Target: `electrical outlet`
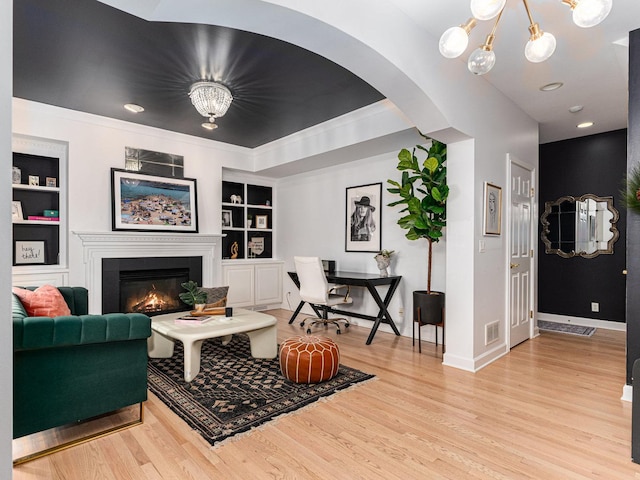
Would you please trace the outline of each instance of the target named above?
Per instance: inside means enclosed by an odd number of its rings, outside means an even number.
[[[597,302],[592,302],[591,305],[591,311],[594,312],[599,312],[599,303]]]

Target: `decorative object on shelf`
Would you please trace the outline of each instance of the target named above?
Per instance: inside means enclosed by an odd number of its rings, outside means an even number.
[[[173,178],[184,178],[184,156],[129,147],[125,147],[125,170],[130,171],[150,174]]]
[[[234,241],[231,246],[230,252],[231,252],[230,258],[232,259],[236,259],[238,256],[238,252],[239,248],[238,243],[237,241]]]
[[[256,228],[259,229],[267,229],[268,227],[268,216],[266,215],[256,215]]]
[[[391,261],[391,257],[395,251],[382,250],[378,253],[374,257],[377,263],[377,266],[380,271],[380,277],[388,277],[389,273],[388,269],[390,265]]]
[[[252,218],[253,218],[251,214],[248,214],[247,217],[247,227],[250,228],[252,227]]]
[[[22,206],[20,201],[12,201],[12,221],[20,221],[24,220],[24,214],[23,216]]]
[[[620,198],[621,202],[625,207],[634,211],[640,214],[640,164],[637,164],[632,167],[624,182],[624,187],[620,193]]]
[[[242,197],[239,195],[231,195],[230,198],[230,202],[233,204],[241,204],[242,202]]]
[[[21,178],[22,180],[21,171],[19,167],[13,166],[12,171],[12,183],[15,184],[21,184]]]
[[[484,44],[475,50],[470,56],[468,62],[468,68],[473,74],[482,75],[488,73],[493,67],[495,63],[495,54],[492,49],[496,31],[507,0],[471,0],[471,10],[474,18],[469,19],[465,24],[447,29],[440,38],[439,45],[441,54],[447,58],[457,58],[468,48],[469,34],[476,24],[476,20],[488,20],[496,18],[494,25]],[[522,0],[529,20],[529,30],[530,36],[525,48],[525,56],[530,62],[537,63],[547,60],[554,53],[556,46],[556,39],[551,33],[541,31],[538,23],[534,22],[527,0]],[[577,26],[585,28],[594,26],[602,22],[608,15],[612,7],[612,0],[561,0],[562,3],[570,7],[573,12],[573,21]]]
[[[502,188],[487,182],[484,182],[484,210],[483,235],[488,236],[499,236],[501,232],[502,192]]]
[[[233,226],[233,215],[231,210],[222,210],[222,227],[225,228],[232,228]]]
[[[46,241],[27,241],[15,240],[15,256],[14,263],[15,265],[28,264],[46,264]]]
[[[251,240],[252,248],[251,246],[251,251],[253,255],[253,257],[263,255],[265,246],[264,237],[252,237]]]
[[[360,252],[379,252],[381,247],[381,217],[382,183],[371,184],[346,188],[346,206],[345,217],[346,221],[345,232],[345,251]]]
[[[265,203],[266,206],[271,206],[271,204],[270,200],[266,200]]]
[[[433,243],[438,243],[443,234],[442,230],[446,225],[446,202],[450,191],[446,181],[446,170],[447,148],[445,144],[431,138],[431,144],[428,149],[421,145],[416,145],[412,152],[403,148],[398,155],[399,162],[396,168],[402,172],[401,183],[393,180],[387,180],[393,186],[387,189],[391,194],[399,195],[401,199],[391,203],[387,206],[405,205],[400,212],[405,214],[397,222],[400,227],[409,231],[405,235],[408,240],[426,239],[428,243],[427,272],[427,289],[413,291],[413,311],[414,321],[421,323],[441,324],[444,318],[444,293],[431,291]],[[427,157],[420,166],[415,150],[426,151]]]
[[[112,168],[112,230],[123,230],[170,231],[193,233],[198,233],[196,190],[196,180],[187,178],[179,179],[130,172]]]
[[[39,186],[39,176],[35,175],[29,175],[29,185],[34,186]]]
[[[46,177],[46,184],[45,182],[46,187],[57,187],[57,179],[54,177]]]
[[[229,89],[221,83],[208,81],[201,81],[192,84],[189,94],[192,103],[198,112],[203,116],[209,118],[209,123],[203,123],[202,126],[210,130],[216,129],[215,119],[224,116],[232,102],[233,98]]]
[[[43,212],[43,216],[48,217],[59,217],[59,211],[57,210],[44,210]]]
[[[194,307],[196,311],[201,311],[205,308],[207,300],[207,292],[203,290],[198,286],[197,282],[191,280],[180,284],[186,291],[179,294],[179,298],[186,304]]]

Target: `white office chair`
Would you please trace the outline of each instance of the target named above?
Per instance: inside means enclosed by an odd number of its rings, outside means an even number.
[[[310,304],[316,312],[321,311],[321,316],[315,317],[308,317],[300,323],[300,327],[304,327],[306,321],[310,318],[315,318],[308,327],[306,333],[310,335],[312,326],[316,324],[322,324],[326,326],[330,323],[336,325],[337,329],[337,335],[341,333],[339,321],[345,322],[345,328],[349,328],[349,323],[347,319],[343,318],[328,318],[328,309],[333,306],[352,303],[349,287],[345,285],[334,285],[330,287],[327,281],[320,257],[303,257],[295,256],[294,261],[297,274],[300,285],[300,296],[302,300]],[[346,293],[340,294],[332,293],[342,289],[346,289]]]

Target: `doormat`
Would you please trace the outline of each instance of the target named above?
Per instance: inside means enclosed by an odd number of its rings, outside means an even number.
[[[341,365],[336,376],[328,381],[316,384],[294,384],[281,375],[278,359],[256,359],[251,357],[249,338],[243,334],[234,335],[229,345],[222,346],[219,339],[206,340],[202,345],[201,370],[192,382],[184,382],[183,350],[181,342],[176,342],[173,357],[165,359],[148,359],[148,388],[172,410],[212,445],[261,425],[280,415],[292,412],[337,392],[375,377],[355,369]]]
[[[546,321],[542,320],[538,320],[538,326],[540,330],[554,332],[563,333],[581,336],[586,336],[591,337],[595,332],[597,328],[570,324],[559,323]]]

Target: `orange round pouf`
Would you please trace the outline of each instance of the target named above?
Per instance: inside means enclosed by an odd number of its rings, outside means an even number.
[[[290,381],[296,383],[317,383],[329,380],[337,374],[339,367],[339,350],[334,341],[326,337],[309,335],[307,336],[297,336],[289,338],[281,344],[279,357],[281,372]]]

